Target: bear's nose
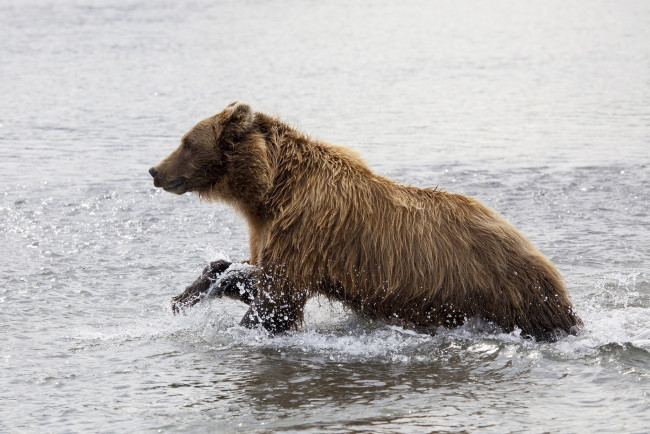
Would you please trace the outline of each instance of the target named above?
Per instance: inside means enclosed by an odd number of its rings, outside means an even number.
[[[152,166],[149,170],[149,172],[151,175],[151,176],[155,178],[158,173],[158,171],[153,167]]]

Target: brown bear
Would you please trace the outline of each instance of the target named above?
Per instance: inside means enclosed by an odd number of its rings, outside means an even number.
[[[194,192],[202,199],[227,201],[247,219],[250,231],[250,263],[260,269],[240,298],[233,287],[224,292],[251,304],[241,323],[251,328],[260,325],[274,334],[300,325],[306,300],[317,293],[339,301],[365,316],[410,328],[430,330],[461,325],[470,317],[479,317],[497,324],[506,332],[519,327],[523,335],[549,341],[575,331],[581,322],[574,312],[559,271],[520,232],[493,211],[472,198],[431,188],[402,185],[372,172],[359,155],[350,149],[310,138],[275,117],[252,111],[248,104],[232,103],[219,113],[201,121],[183,136],[180,146],[150,171],[155,185],[175,194]],[[205,289],[226,265],[207,270],[177,301],[187,301]]]

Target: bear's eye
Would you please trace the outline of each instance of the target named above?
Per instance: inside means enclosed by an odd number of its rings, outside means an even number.
[[[183,149],[186,150],[190,150],[191,148],[191,143],[187,140],[186,139],[183,143]]]

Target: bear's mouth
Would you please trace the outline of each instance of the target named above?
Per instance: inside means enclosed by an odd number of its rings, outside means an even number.
[[[184,193],[188,190],[184,188],[183,187],[185,183],[185,179],[184,178],[180,178],[176,180],[167,185],[162,187],[165,191],[177,194],[182,194]]]

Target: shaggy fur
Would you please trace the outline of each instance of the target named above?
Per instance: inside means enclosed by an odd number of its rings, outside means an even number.
[[[252,111],[247,104],[233,103],[220,113],[197,124],[183,137],[181,146],[151,171],[156,185],[179,194],[192,190],[206,200],[221,200],[230,203],[246,217],[250,228],[250,263],[261,267],[254,300],[242,323],[248,326],[262,325],[272,332],[284,331],[302,322],[305,301],[316,292],[340,301],[366,316],[412,328],[454,327],[462,324],[467,318],[477,316],[492,321],[508,332],[519,326],[525,335],[549,341],[579,325],[559,272],[520,232],[490,209],[468,196],[402,185],[372,172],[357,154],[350,149],[311,139],[274,117]]]

